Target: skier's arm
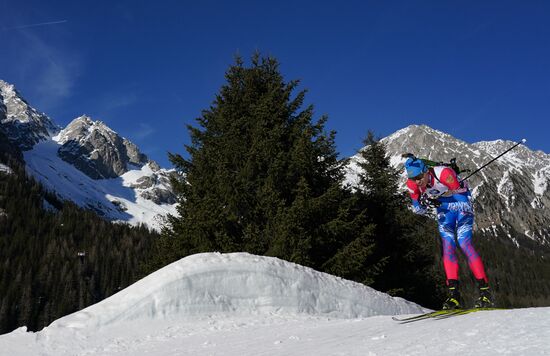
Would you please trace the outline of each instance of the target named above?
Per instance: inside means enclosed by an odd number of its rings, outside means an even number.
[[[407,186],[412,202],[412,209],[415,214],[424,215],[428,212],[428,211],[427,207],[421,204],[420,204],[419,200],[421,195],[421,193],[417,185],[412,181],[411,180],[407,180]]]
[[[449,188],[447,194],[453,195],[458,194],[462,194],[467,192],[469,188],[467,182],[465,181],[460,182],[454,170],[450,168],[444,168],[441,173],[441,179],[440,177],[441,182]]]
[[[414,200],[413,198],[412,203],[412,209],[415,214],[424,215],[428,212],[428,210],[426,206],[420,204],[418,200]]]

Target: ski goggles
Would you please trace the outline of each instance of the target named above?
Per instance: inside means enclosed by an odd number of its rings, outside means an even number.
[[[413,181],[419,181],[424,178],[425,174],[426,173],[422,173],[414,177],[410,178]]]

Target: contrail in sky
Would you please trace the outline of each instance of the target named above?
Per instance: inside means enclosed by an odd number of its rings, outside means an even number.
[[[58,20],[60,21],[55,21],[39,23],[31,24],[27,25],[17,26],[9,28],[4,28],[4,30],[14,30],[29,28],[34,27],[51,25],[65,23],[68,21],[66,20]]]

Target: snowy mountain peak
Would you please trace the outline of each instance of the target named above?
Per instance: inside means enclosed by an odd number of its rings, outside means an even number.
[[[465,147],[467,143],[448,134],[425,125],[410,125],[383,139],[382,142],[386,143],[391,142],[398,142],[406,144],[404,145],[402,154],[408,151],[404,148],[408,145],[415,148],[418,148],[416,151],[411,151],[419,156],[431,159],[437,159],[437,155],[442,155],[439,148],[448,146]],[[418,151],[419,148],[423,150],[422,154]]]
[[[159,229],[163,216],[175,213],[175,198],[170,183],[170,176],[174,171],[164,169],[141,153],[136,145],[119,135],[104,123],[83,115],[73,120],[63,131],[45,115],[32,108],[11,83],[0,80],[0,150],[12,150],[25,163],[27,172],[38,180],[49,190],[56,193],[62,200],[69,200],[84,208],[92,210],[109,220],[124,221],[134,225],[144,223],[152,228]]]
[[[95,121],[90,117],[86,115],[82,115],[72,121],[62,130],[59,133],[54,139],[61,144],[63,144],[68,141],[77,137],[80,139],[89,139],[89,135],[93,134],[95,131],[99,131],[99,135],[105,136],[109,136],[113,137],[118,136],[116,132],[109,128],[106,124],[99,120]]]
[[[59,131],[59,127],[53,123],[49,117],[30,106],[27,102],[16,89],[15,86],[4,81],[0,80],[0,131],[3,131],[10,140],[15,143],[23,150],[29,150],[38,142],[48,139]]]
[[[517,246],[523,245],[535,248],[540,244],[550,245],[550,160],[550,155],[540,151],[532,151],[525,145],[519,145],[489,165],[481,171],[468,179],[476,210],[476,228],[490,235],[505,237]],[[455,157],[460,168],[473,170],[482,166],[513,146],[516,142],[508,140],[485,141],[471,144],[425,125],[410,125],[380,140],[385,144],[391,164],[400,170],[403,166],[404,159],[401,154],[410,152],[420,157],[438,161],[447,162]],[[360,170],[358,163],[361,158],[357,155],[351,159],[347,169],[347,183],[353,185],[357,184]],[[402,169],[403,188],[406,177]],[[461,177],[466,178],[467,172]]]
[[[149,162],[148,158],[140,152],[137,146],[128,140],[120,136],[101,121],[94,121],[89,117],[84,115],[74,120],[54,138],[58,143],[62,145],[59,150],[59,156],[79,169],[91,178],[95,179],[116,178],[127,172],[131,169],[130,165],[140,167]]]
[[[5,92],[12,91],[12,92],[16,91],[15,86],[0,79],[0,90]]]

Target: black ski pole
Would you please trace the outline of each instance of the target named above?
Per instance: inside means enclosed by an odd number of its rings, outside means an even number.
[[[460,180],[460,182],[464,181],[472,176],[502,156],[516,147],[521,144],[526,142],[527,141],[526,139],[522,139],[511,147],[499,155],[488,162],[484,164],[484,165],[477,169],[473,172],[463,179]]]

